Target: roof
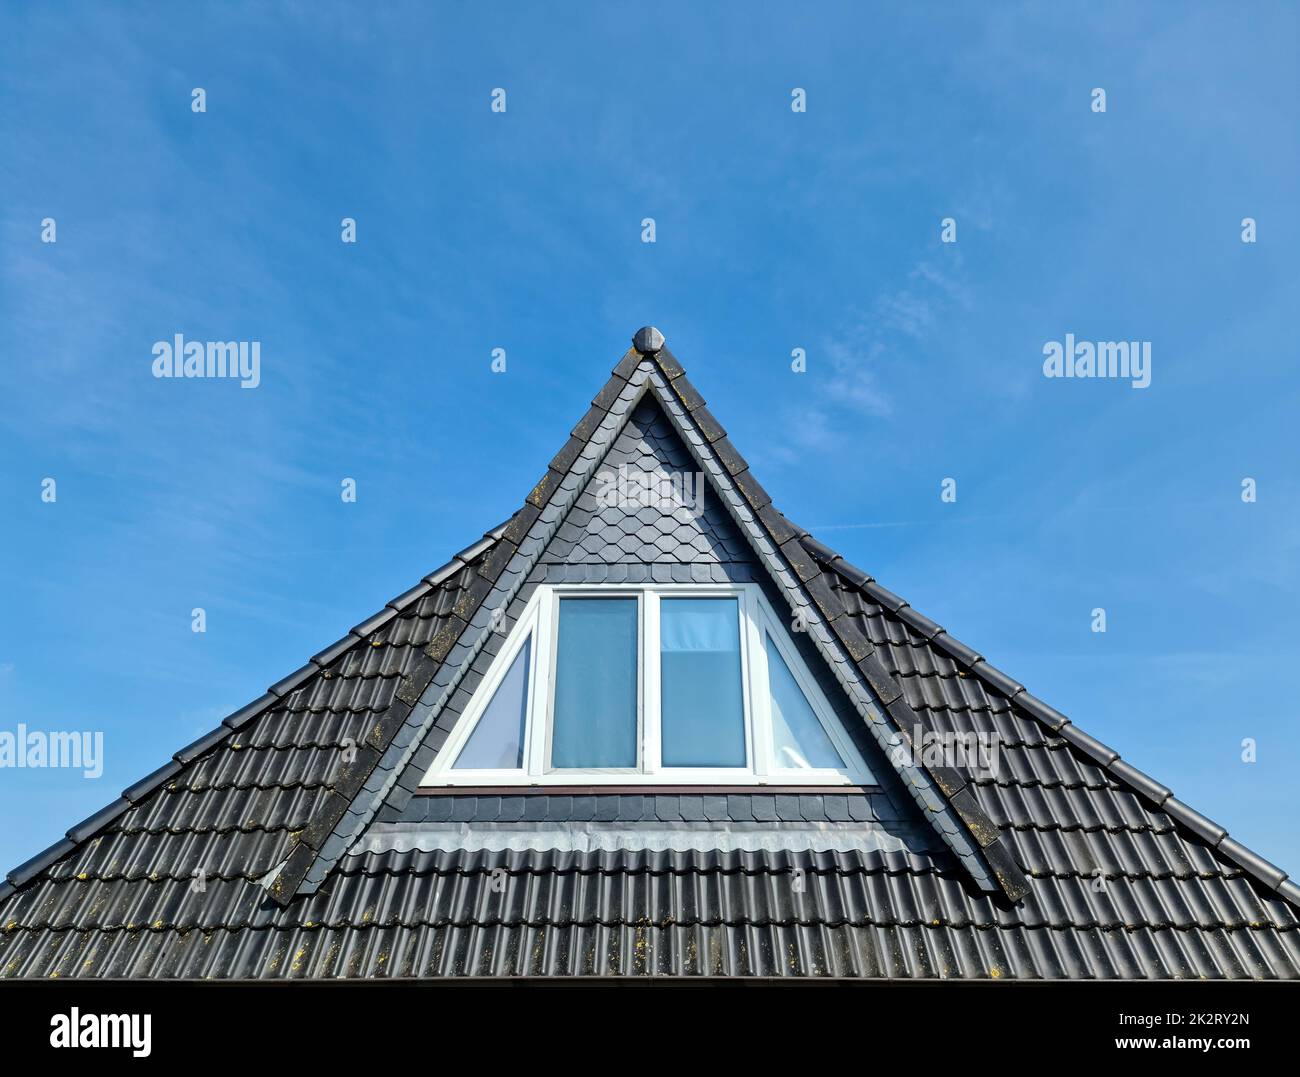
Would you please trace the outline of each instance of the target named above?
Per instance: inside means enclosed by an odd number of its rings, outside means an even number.
[[[1300,978],[1300,886],[778,512],[661,338],[638,335],[647,351],[629,350],[519,511],[83,823],[0,885],[0,976],[290,978],[474,975],[688,975],[1111,979]],[[519,599],[637,405],[651,400],[707,476],[775,591],[810,617],[809,644],[860,719],[856,733],[888,773],[886,746],[922,731],[997,733],[1003,762],[997,774],[905,761],[870,791],[749,794],[561,791],[432,797],[415,794],[410,777],[437,751],[490,641],[487,622]]]

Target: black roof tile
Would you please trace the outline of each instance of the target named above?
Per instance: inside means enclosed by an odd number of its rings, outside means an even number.
[[[933,637],[932,642],[959,662],[969,667],[973,667],[980,661],[982,656],[950,635],[946,632],[942,632]]]
[[[856,666],[870,687],[877,699],[888,708],[892,704],[902,696],[902,689],[884,666],[877,650],[858,661]],[[905,721],[910,713],[910,709],[899,715]]]
[[[692,412],[693,419],[705,439],[712,444],[720,440],[726,436],[726,431],[717,421],[707,407],[701,406]]]
[[[497,581],[506,566],[517,550],[514,544],[505,539],[501,539],[479,564],[478,571],[483,578],[493,583]]]
[[[66,837],[9,872],[7,878],[16,887],[21,887],[76,848],[76,842]]]
[[[407,591],[391,600],[387,605],[399,613],[403,611],[414,602],[428,594],[434,585],[427,580],[423,580]],[[322,665],[327,663],[317,663]]]
[[[1040,720],[1049,728],[1055,731],[1067,724],[1069,720],[1061,713],[1026,691],[1018,696],[1016,702],[1018,706]]]
[[[412,782],[399,778],[401,817],[446,827],[458,810],[467,825],[520,827],[525,819],[624,832],[640,826],[760,829],[762,849],[609,851],[421,849],[343,857],[316,893],[294,895],[368,772],[411,714],[410,703],[455,643],[514,549],[496,539],[520,543],[540,513],[531,503],[371,619],[188,749],[17,871],[0,888],[0,976],[313,977],[397,974],[715,972],[732,975],[1138,978],[1216,976],[1300,979],[1300,886],[1051,709],[861,571],[784,519],[755,485],[760,521],[819,605],[895,724],[958,732],[996,732],[1005,762],[996,776],[968,781],[960,768],[929,768],[936,787],[959,812],[1006,897],[982,893],[903,793],[505,795],[408,797]],[[783,847],[811,828],[869,826],[882,840],[903,827],[910,846],[816,851]],[[729,473],[743,473],[744,463],[688,382],[676,394]],[[596,401],[612,406],[642,360],[632,349]],[[670,381],[681,381],[679,364],[663,349],[652,360]],[[417,758],[424,762],[448,734],[446,723],[434,726]],[[570,441],[552,464],[576,461],[583,445]],[[188,890],[196,870],[209,881],[201,902]],[[270,904],[257,881],[278,867]],[[490,877],[498,866],[507,870],[504,892]],[[794,890],[795,871],[809,873],[808,886]],[[349,765],[340,750],[362,745]]]
[[[682,372],[670,381],[671,388],[689,412],[693,412],[703,408],[706,402],[686,376]]]
[[[921,614],[908,604],[897,611],[899,618],[918,633],[922,639],[928,641],[944,631],[943,627],[931,619]],[[844,566],[840,568],[842,574],[848,566]]]
[[[575,436],[570,436],[567,442],[556,454],[550,462],[549,467],[562,472],[568,470],[577,459],[586,444],[586,440]]]
[[[780,548],[786,559],[801,581],[806,582],[810,579],[814,578],[820,573],[820,569],[804,548],[804,543],[808,540],[805,538],[800,540],[791,540],[785,543],[781,544]]]
[[[823,564],[828,566],[840,559],[840,555],[810,535],[805,535],[802,540],[802,544],[812,557]]]
[[[131,802],[124,797],[118,799],[101,809],[67,831],[65,836],[74,843],[79,843],[89,838],[119,817],[131,807]]]
[[[635,348],[630,348],[612,370],[612,375],[616,378],[627,381],[639,365],[642,357]]]
[[[200,757],[232,735],[232,729],[224,724],[218,726],[175,753],[173,757],[178,763],[187,764]]]
[[[667,379],[671,381],[684,375],[684,370],[672,352],[666,347],[661,347],[655,355],[655,361]]]
[[[510,520],[503,533],[504,538],[517,545],[521,543],[540,514],[540,510],[537,506],[527,503]]]
[[[437,588],[461,572],[465,566],[466,562],[456,558],[430,573],[423,578],[423,582],[427,583],[433,587]],[[444,594],[440,590],[439,595]]]
[[[571,436],[585,440],[589,440],[603,421],[607,413],[605,409],[598,406],[593,405],[571,431]]]
[[[1156,806],[1162,805],[1172,794],[1170,789],[1121,759],[1115,759],[1109,765],[1109,770],[1117,779],[1133,788]]]
[[[173,759],[125,790],[122,795],[134,805],[153,792],[157,788],[183,770],[182,764]]]
[[[359,637],[350,633],[320,651],[310,659],[312,663],[323,669],[328,667],[349,650],[356,645]],[[267,693],[268,698],[271,693]]]
[[[748,469],[748,465],[744,458],[731,442],[729,438],[724,437],[714,442],[712,447],[723,467],[733,476]]]
[[[758,517],[773,539],[779,545],[788,541],[797,540],[802,534],[799,528],[790,523],[773,505],[767,504],[757,510]]]
[[[990,685],[1008,698],[1013,698],[1025,690],[1021,684],[1001,671],[985,662],[981,662],[978,671],[981,680]]]
[[[833,622],[844,613],[844,606],[832,585],[830,576],[824,572],[804,582],[807,590],[827,622]]]
[[[1057,731],[1061,737],[1093,759],[1105,766],[1113,762],[1119,758],[1118,753],[1083,731],[1071,723],[1064,726]]]
[[[1199,836],[1216,846],[1226,835],[1226,830],[1176,798],[1171,796],[1161,806],[1164,812]]]
[[[488,550],[495,540],[495,536],[488,533],[453,556],[453,562],[460,562],[467,565],[471,563]]]
[[[359,638],[364,639],[390,622],[397,616],[398,611],[390,607],[386,607],[355,626],[348,633]]]
[[[319,668],[309,661],[297,670],[269,687],[266,691],[277,697],[283,697],[300,686],[306,681],[317,673]]]
[[[223,724],[236,731],[242,729],[259,716],[270,706],[275,703],[276,698],[269,693],[265,693],[264,695],[229,715],[223,720]]]

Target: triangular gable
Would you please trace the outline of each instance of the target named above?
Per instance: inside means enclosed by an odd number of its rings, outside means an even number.
[[[742,724],[752,736],[745,766],[715,775],[719,782],[797,781],[834,782],[836,773],[851,785],[877,784],[850,730],[860,723],[848,703],[836,707],[840,689],[828,675],[817,679],[807,664],[819,659],[795,642],[775,608],[782,602],[750,544],[729,516],[713,480],[697,469],[697,463],[653,393],[646,393],[629,413],[627,421],[538,559],[514,604],[527,603],[518,619],[504,612],[496,624],[506,643],[501,647],[485,647],[474,659],[462,689],[445,708],[457,716],[442,747],[441,733],[413,757],[408,775],[396,785],[408,789],[418,774],[424,786],[573,782],[573,777],[545,779],[538,768],[545,749],[535,717],[547,709],[550,643],[554,598],[543,593],[548,588],[611,588],[643,594],[642,604],[706,586],[715,597],[733,595],[746,630],[743,676],[750,701]],[[388,823],[403,819],[402,794],[390,798],[377,818]],[[703,782],[698,770],[661,780]],[[672,758],[656,754],[656,763],[672,769]],[[525,727],[539,736],[524,741]]]
[[[802,533],[779,515],[667,348],[645,353],[630,349],[505,532],[488,563],[477,605],[444,653],[429,656],[439,662],[414,708],[351,803],[341,805],[329,832],[313,825],[276,880],[271,892],[285,901],[301,886],[313,891],[386,802],[400,805],[413,791],[468,699],[462,683],[480,649],[501,642],[497,628],[503,616],[519,616],[522,590],[536,564],[644,396],[652,393],[700,468],[709,476],[727,511],[785,601],[807,625],[807,633],[878,744],[886,753],[897,747],[901,735],[893,713],[905,706],[896,684],[871,653],[871,645],[845,622],[841,635],[830,628],[843,611],[834,601],[827,583],[797,543]],[[1001,889],[1014,900],[1025,892],[1025,879],[1002,843],[997,829],[970,796],[965,777],[951,768],[925,766],[902,752],[888,755],[921,812],[981,888]]]

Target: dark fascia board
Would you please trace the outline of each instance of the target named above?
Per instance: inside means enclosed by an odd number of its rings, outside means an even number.
[[[981,655],[946,632],[934,622],[916,613],[902,599],[880,586],[869,575],[846,562],[837,552],[807,537],[801,543],[824,567],[831,568],[869,597],[889,608],[889,600],[902,603],[892,611],[974,675],[1051,731],[1088,756],[1121,785],[1163,811],[1244,870],[1247,874],[1295,905],[1300,906],[1300,889],[1286,873],[1228,835],[1227,830],[1174,797],[1170,789],[1121,758],[1119,753],[1074,725],[1065,715],[1031,694],[1019,683],[985,661]],[[860,585],[859,578],[870,582]]]

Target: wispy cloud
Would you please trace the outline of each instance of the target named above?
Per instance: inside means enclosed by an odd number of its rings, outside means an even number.
[[[936,338],[947,314],[955,308],[968,309],[971,305],[970,293],[960,274],[960,259],[954,250],[950,267],[941,267],[928,258],[917,261],[897,288],[880,293],[867,306],[850,311],[842,323],[822,340],[820,352],[831,368],[831,377],[818,380],[815,401],[789,418],[798,449],[817,451],[833,448],[846,437],[857,438],[863,419],[890,420],[896,413],[900,386],[911,380],[911,373]]]

